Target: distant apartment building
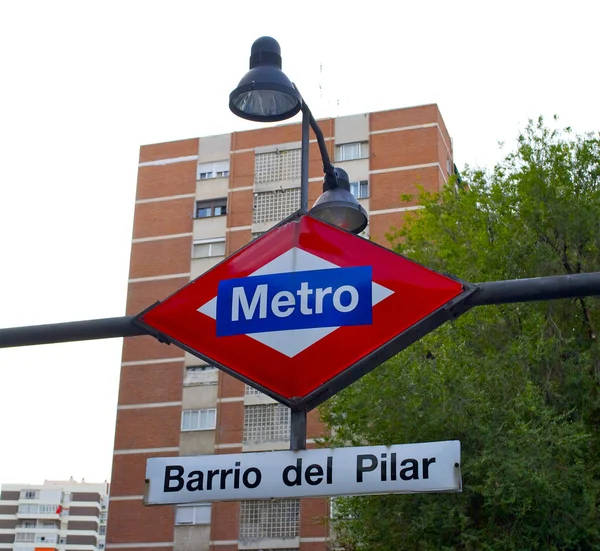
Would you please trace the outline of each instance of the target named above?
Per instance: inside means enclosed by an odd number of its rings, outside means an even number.
[[[315,498],[145,507],[143,502],[146,459],[153,457],[222,454],[288,449],[291,424],[289,410],[261,393],[174,346],[165,345],[148,336],[124,339],[113,463],[107,549],[132,549],[160,551],[236,551],[240,549],[324,551],[331,545],[328,525],[329,499]],[[179,289],[300,208],[301,124],[287,124],[228,134],[143,146],[140,153],[126,313],[133,316]],[[369,225],[363,235],[387,247],[386,233],[403,225],[406,213],[416,209],[419,186],[428,191],[438,191],[453,173],[452,143],[436,104],[319,120],[332,161],[350,175],[351,190],[369,214]],[[310,142],[309,199],[311,206],[322,191],[322,163],[315,137]],[[324,432],[316,410],[308,416],[308,448]]]
[[[0,502],[0,551],[96,551],[105,549],[106,523],[107,519],[109,486],[108,482],[100,483],[90,483],[71,481],[46,481],[41,485],[5,484],[1,485]]]

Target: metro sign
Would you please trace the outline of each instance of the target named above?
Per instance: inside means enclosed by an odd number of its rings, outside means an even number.
[[[426,268],[374,243],[322,222],[300,211],[167,298],[140,314],[134,321],[162,341],[172,343],[218,367],[294,409],[311,409],[453,316],[450,310],[471,293],[469,286]]]

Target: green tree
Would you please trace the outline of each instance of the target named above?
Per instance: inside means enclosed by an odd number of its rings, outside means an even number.
[[[462,442],[462,493],[349,497],[336,500],[334,528],[345,549],[394,550],[600,550],[600,355],[596,328],[600,315],[600,302],[597,297],[477,308],[432,333],[324,404],[321,415],[333,431],[327,445],[391,444],[456,439]],[[530,123],[512,152],[490,172],[468,168],[460,185],[454,180],[439,194],[421,193],[419,209],[403,229],[389,236],[398,252],[438,271],[451,273],[471,282],[600,271],[600,142],[595,135],[576,136],[569,130],[550,130],[541,119]]]

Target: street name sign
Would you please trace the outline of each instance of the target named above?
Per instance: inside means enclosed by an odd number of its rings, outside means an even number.
[[[164,342],[175,344],[231,374],[293,409],[311,409],[453,316],[452,310],[471,290],[459,281],[428,269],[381,246],[325,223],[300,211],[238,251],[166,299],[138,315],[134,322]]]
[[[191,457],[167,457],[147,459],[145,505],[155,505],[260,499],[428,492],[455,492],[461,490],[460,460],[460,441],[443,441],[439,442],[383,446],[375,446],[215,455]]]

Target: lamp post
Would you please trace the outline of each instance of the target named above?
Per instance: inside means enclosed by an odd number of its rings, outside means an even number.
[[[251,49],[250,68],[230,95],[229,107],[234,114],[248,120],[260,122],[276,122],[289,119],[302,110],[301,173],[301,193],[300,208],[308,212],[309,126],[316,136],[323,164],[324,177],[323,192],[309,212],[314,217],[356,234],[362,232],[368,224],[368,219],[365,211],[350,191],[349,178],[347,172],[332,165],[327,149],[323,134],[306,103],[296,87],[282,70],[281,50],[277,41],[270,37],[261,37],[254,42]],[[290,444],[291,450],[306,449],[306,410],[292,410]]]
[[[322,132],[299,91],[282,70],[282,61],[280,47],[276,40],[270,37],[261,37],[254,42],[251,49],[250,68],[230,95],[229,107],[234,114],[248,120],[260,122],[276,122],[289,119],[302,110],[301,175],[301,195],[300,208],[308,212],[308,171],[309,149],[309,126],[314,131],[322,158],[324,175],[323,193],[318,199],[310,212],[312,216],[356,234],[362,232],[368,224],[367,214],[358,201],[350,192],[349,179],[346,172],[332,165]]]

